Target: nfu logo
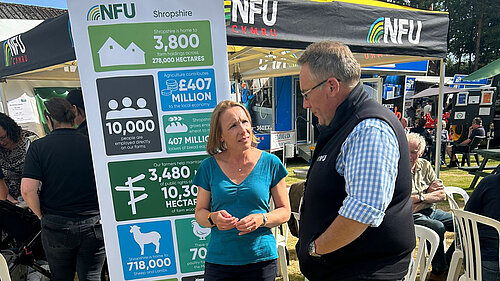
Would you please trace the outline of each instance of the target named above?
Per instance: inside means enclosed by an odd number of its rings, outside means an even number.
[[[374,21],[374,22],[371,26],[367,36],[367,43],[379,43],[383,37],[383,43],[389,43],[389,36],[391,42],[395,44],[404,44],[403,39],[408,42],[412,44],[419,44],[422,27],[422,22],[406,19],[399,19],[395,18],[393,19],[385,17],[381,17]]]
[[[114,3],[116,4],[100,5],[96,5],[90,8],[87,14],[87,21],[103,20],[110,19],[117,19],[121,16],[125,16],[127,18],[134,18],[136,13],[135,10],[135,4],[131,2],[129,6],[127,3]]]
[[[3,42],[4,57],[5,67],[10,66],[15,64],[28,62],[28,58],[26,52],[27,49],[22,40],[21,35],[17,35],[8,39]]]
[[[261,15],[262,20],[265,25],[269,26],[273,26],[276,22],[278,5],[278,1],[272,1],[272,3],[268,0],[232,0],[232,21],[237,22],[238,18],[238,14],[240,15],[243,23],[248,24],[254,24],[256,15]]]

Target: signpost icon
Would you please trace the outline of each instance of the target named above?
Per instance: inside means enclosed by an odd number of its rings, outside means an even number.
[[[130,201],[128,201],[128,205],[130,205],[132,210],[132,214],[136,215],[136,207],[135,203],[145,199],[149,196],[145,193],[144,193],[137,197],[135,197],[134,191],[145,191],[145,187],[140,186],[142,187],[133,186],[134,183],[139,181],[145,178],[145,174],[141,174],[133,178],[129,177],[128,177],[126,182],[125,183],[126,186],[116,186],[115,189],[117,191],[129,191]]]

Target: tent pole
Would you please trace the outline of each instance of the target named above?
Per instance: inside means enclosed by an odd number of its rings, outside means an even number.
[[[3,113],[6,113],[4,114],[9,115],[7,104],[7,100],[5,92],[5,86],[6,80],[2,80],[4,81],[0,81],[1,86],[0,89],[1,94],[1,98]]]
[[[441,162],[441,137],[442,125],[443,103],[444,98],[443,94],[444,78],[445,72],[444,59],[440,59],[440,78],[439,89],[437,115],[436,117],[437,121],[437,125],[435,133],[435,140],[436,144],[435,151],[435,169],[436,175],[439,179],[440,168]]]

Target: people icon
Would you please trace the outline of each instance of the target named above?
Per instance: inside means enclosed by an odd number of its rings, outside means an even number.
[[[121,110],[118,110],[119,103],[116,100],[112,99],[108,102],[108,108],[111,110],[106,113],[106,120],[118,119],[131,118],[136,118],[153,117],[152,113],[149,109],[145,108],[147,105],[147,101],[143,98],[137,99],[136,104],[138,109],[131,107],[133,103],[131,98],[127,97],[124,97],[121,102],[123,107]]]
[[[136,103],[139,108],[136,112],[139,115],[136,117],[152,117],[152,114],[150,110],[146,108],[147,102],[144,98],[139,98]]]

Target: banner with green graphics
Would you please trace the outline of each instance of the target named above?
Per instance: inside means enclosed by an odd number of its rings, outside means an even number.
[[[207,157],[206,148],[212,111],[219,102],[229,99],[230,90],[223,0],[173,0],[165,1],[149,0],[116,2],[112,0],[68,0],[72,39],[75,48],[85,105],[107,255],[111,280],[148,280],[189,281],[202,280],[211,229],[200,226],[194,217],[198,188],[192,181],[201,162]]]
[[[88,26],[94,68],[96,72],[130,69],[142,69],[209,66],[213,64],[210,22],[206,20],[204,21],[160,22],[161,23],[119,24]],[[128,60],[126,65],[120,62]]]

